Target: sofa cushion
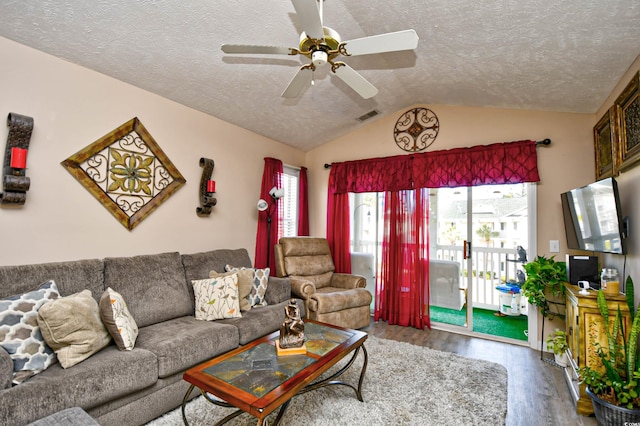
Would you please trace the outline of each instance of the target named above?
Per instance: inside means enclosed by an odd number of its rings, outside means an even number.
[[[98,259],[90,259],[73,261],[14,266],[0,266],[0,297],[5,297],[30,291],[40,284],[50,280],[55,281],[59,293],[63,296],[74,294],[86,289],[90,290],[97,300],[104,290],[103,261]]]
[[[122,296],[111,288],[107,288],[100,300],[100,315],[103,322],[109,333],[120,350],[133,350],[138,333],[138,327],[133,317],[128,310],[126,302]]]
[[[238,278],[238,293],[240,309],[243,312],[251,309],[249,299],[253,286],[253,272],[249,268],[235,272],[222,272],[210,271],[209,276],[210,278],[214,278],[236,274]]]
[[[164,378],[193,366],[220,354],[236,348],[239,344],[238,328],[218,321],[213,322],[196,320],[193,316],[186,316],[140,328],[135,348],[142,348],[152,352],[156,355],[160,378]]]
[[[239,297],[238,286],[238,278],[237,273],[225,276],[192,281],[195,295],[195,318],[199,320],[209,321],[229,318],[240,317]]]
[[[9,388],[12,386],[13,372],[13,361],[7,351],[0,347],[0,390]]]
[[[158,379],[158,365],[156,356],[150,352],[137,348],[131,351],[119,351],[115,345],[111,345],[70,369],[64,369],[58,364],[53,365],[46,370],[22,384],[0,392],[0,413],[2,413],[2,423],[9,425],[21,424],[41,418],[70,407],[79,406],[88,411],[89,409],[154,385]]]
[[[58,360],[63,368],[69,368],[83,361],[109,344],[111,339],[100,317],[98,304],[92,296],[90,290],[83,290],[81,293],[59,298],[43,305],[38,311],[37,321],[46,342],[56,353]]]
[[[291,283],[289,277],[282,278],[270,276],[268,281],[267,288],[265,294],[265,300],[268,305],[275,304],[286,301],[290,300],[291,296]]]
[[[37,321],[38,311],[45,305],[59,298],[58,290],[54,281],[48,281],[35,290],[0,300],[0,344],[9,354],[13,362],[13,383],[18,384],[30,377],[46,369],[56,361],[56,356],[52,349],[46,344]]]
[[[127,302],[129,311],[134,317],[139,328],[153,324],[187,315],[192,315],[194,311],[193,294],[188,288],[180,254],[175,252],[159,254],[105,259],[105,287],[110,287],[115,291],[121,294]]]

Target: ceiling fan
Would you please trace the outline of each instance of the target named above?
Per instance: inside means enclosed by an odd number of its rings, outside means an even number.
[[[344,62],[336,60],[340,56],[351,56],[416,49],[419,38],[413,29],[376,35],[342,42],[338,33],[333,29],[323,26],[322,19],[322,10],[323,0],[291,0],[300,21],[303,31],[300,36],[299,48],[294,48],[275,46],[226,44],[222,45],[222,52],[229,54],[267,54],[304,55],[312,61],[302,66],[295,75],[283,92],[281,96],[285,98],[295,98],[301,93],[303,89],[313,82],[313,73],[317,67],[330,66],[332,72],[366,100],[378,94],[378,89],[352,68]]]

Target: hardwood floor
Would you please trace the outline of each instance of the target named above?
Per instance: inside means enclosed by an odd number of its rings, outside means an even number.
[[[562,370],[541,360],[539,352],[527,347],[498,342],[437,330],[419,330],[407,327],[391,326],[384,322],[372,322],[371,325],[363,330],[376,337],[393,340],[401,341],[442,351],[454,353],[470,358],[480,359],[498,363],[506,367],[508,372],[508,409],[506,426],[573,425],[593,426],[597,424],[594,417],[587,417],[576,414]]]

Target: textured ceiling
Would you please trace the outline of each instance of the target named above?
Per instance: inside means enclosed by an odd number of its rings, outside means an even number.
[[[383,116],[417,103],[458,105],[593,113],[600,107],[617,82],[640,53],[640,3],[636,0],[511,0],[489,1],[465,0],[325,0],[323,24],[339,32],[343,40],[414,28],[420,39],[417,50],[346,58],[347,62],[380,90],[373,99],[363,100],[335,76],[316,71],[316,83],[296,99],[284,99],[279,96],[303,62],[296,56],[224,55],[219,48],[223,43],[272,45],[297,47],[300,29],[293,5],[289,0],[192,0],[188,1],[166,0],[1,0],[0,5],[0,35],[7,38],[106,74],[255,132],[306,151],[364,125],[355,119],[376,108]]]

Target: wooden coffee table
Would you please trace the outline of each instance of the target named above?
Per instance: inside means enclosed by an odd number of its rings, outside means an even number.
[[[280,407],[274,424],[279,424],[292,398],[297,395],[329,385],[341,385],[353,388],[359,401],[363,401],[361,389],[368,362],[368,356],[364,343],[368,336],[365,332],[344,328],[309,320],[305,320],[305,343],[307,350],[306,354],[277,356],[275,344],[279,337],[279,330],[241,347],[212,359],[188,370],[183,374],[183,379],[191,384],[183,400],[182,413],[184,424],[188,425],[185,408],[193,389],[197,387],[205,398],[214,405],[225,407],[234,407],[238,409],[215,424],[221,425],[245,412],[257,418],[257,425],[263,425],[266,417],[275,410]],[[359,352],[363,353],[364,359],[357,386],[336,379],[351,367]],[[319,376],[349,354],[353,354],[344,366],[326,378],[319,379]]]

